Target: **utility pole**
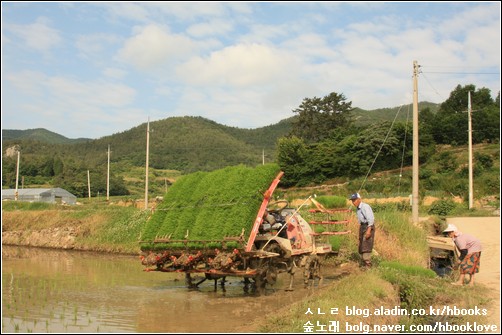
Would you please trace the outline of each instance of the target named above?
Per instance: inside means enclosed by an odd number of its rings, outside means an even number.
[[[149,135],[150,131],[149,122],[149,117],[148,119],[146,135],[146,166],[145,185],[145,201],[144,210],[148,209],[148,185],[149,165]]]
[[[413,63],[413,162],[413,166],[412,197],[412,220],[414,224],[417,224],[419,220],[419,193],[418,189],[419,185],[419,149],[418,118],[418,87],[417,78],[419,70],[419,66],[416,60]]]
[[[262,149],[262,165],[265,165],[265,158],[264,149]]]
[[[472,113],[471,99],[470,90],[468,93],[468,139],[469,143],[468,148],[469,152],[468,156],[469,160],[469,209],[473,209],[473,168],[472,145],[472,130],[471,111]]]
[[[108,145],[108,158],[107,175],[107,201],[109,201],[109,184],[110,168],[110,145]]]
[[[90,200],[91,198],[91,193],[90,178],[90,173],[88,169],[87,171],[88,187],[88,196]]]
[[[20,156],[20,152],[21,151],[17,150],[17,160],[16,175],[16,179],[15,196],[15,201],[19,200],[18,199],[18,191],[19,173]]]

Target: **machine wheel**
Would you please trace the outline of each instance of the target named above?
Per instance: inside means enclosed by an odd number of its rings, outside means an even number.
[[[304,273],[304,286],[306,289],[309,285],[311,286],[313,285],[316,278],[318,278],[320,283],[322,279],[322,277],[320,271],[321,265],[320,258],[316,255],[309,255],[305,264]]]
[[[273,257],[271,258],[263,258],[259,259],[257,264],[258,274],[254,278],[254,284],[255,288],[258,293],[263,293],[267,285],[275,285],[279,272],[276,265],[277,259],[279,257]],[[282,255],[282,250],[280,246],[276,243],[270,243],[265,246],[263,250],[269,252],[277,253]]]
[[[266,279],[265,279],[263,274],[259,274],[253,278],[254,282],[254,289],[256,293],[261,294],[264,292],[266,284]]]
[[[278,274],[277,268],[274,266],[269,266],[269,268],[267,270],[265,275],[266,283],[270,285],[274,285],[276,282]]]

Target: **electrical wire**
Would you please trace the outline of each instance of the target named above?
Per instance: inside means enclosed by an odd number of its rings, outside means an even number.
[[[363,187],[370,173],[372,168],[375,163],[378,156],[386,142],[390,134],[390,133],[399,113],[402,108],[403,105],[401,105],[397,112],[395,117],[391,124],[391,125],[388,132],[374,159],[362,183],[358,191],[359,192]]]
[[[408,105],[406,121],[405,126],[405,131],[403,143],[403,147],[401,164],[399,177],[398,184],[398,194],[400,193],[400,189],[401,183],[402,174],[404,162],[404,157],[406,145],[406,141],[408,128],[408,122],[409,118],[410,106]]]

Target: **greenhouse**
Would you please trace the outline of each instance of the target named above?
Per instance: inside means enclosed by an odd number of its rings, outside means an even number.
[[[23,189],[18,189],[18,201],[33,202],[59,203],[64,204],[75,205],[77,197],[69,192],[61,188],[27,188]],[[16,189],[2,189],[2,201],[7,200],[15,200]]]

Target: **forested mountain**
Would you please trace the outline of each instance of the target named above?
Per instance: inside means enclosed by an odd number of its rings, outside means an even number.
[[[273,134],[279,134],[279,137],[288,132],[291,128],[291,124],[295,116],[283,120],[276,124],[254,129],[245,129],[221,125],[206,119],[207,122],[219,126],[224,132],[245,142],[256,146],[267,147],[274,146],[278,137]],[[21,140],[30,140],[52,144],[72,144],[93,141],[91,138],[83,138],[71,139],[43,128],[38,128],[34,129],[20,130],[2,129],[2,141]],[[406,121],[412,110],[412,104],[399,107],[375,109],[376,110],[366,110],[356,107],[352,112],[354,120],[357,125],[367,125],[375,122],[392,121],[395,119],[399,121]],[[429,108],[434,114],[440,105],[428,102],[420,102],[419,109]],[[169,118],[157,122],[163,122],[174,118]],[[105,138],[112,138],[116,135],[110,135]],[[119,134],[127,133],[127,130]]]
[[[170,181],[180,175],[200,171],[208,171],[241,164],[251,167],[271,162],[278,163],[285,172],[284,185],[305,185],[338,178],[355,178],[365,175],[371,167],[373,173],[411,164],[411,132],[412,105],[368,111],[352,107],[343,95],[334,92],[323,98],[306,98],[292,116],[276,124],[254,129],[243,129],[222,125],[202,117],[176,117],[150,122],[149,143],[149,160],[152,194],[162,194]],[[14,188],[16,183],[16,150],[22,154],[19,171],[19,182],[26,187],[63,187],[79,197],[107,192],[107,163],[110,156],[110,195],[142,194],[145,183],[146,133],[148,124],[144,123],[131,129],[97,139],[69,139],[44,129],[2,131],[2,188]],[[483,88],[476,91],[473,85],[456,88],[449,99],[440,105],[425,102],[419,104],[420,118],[420,163],[425,162],[435,154],[437,145],[463,145],[467,140],[465,113],[454,113],[465,104],[459,97],[467,96],[467,90],[473,92],[473,105],[478,111],[473,117],[474,143],[499,142],[499,95],[493,101],[489,91]],[[456,128],[444,139],[445,129],[450,126]],[[93,185],[92,190],[87,187],[89,178]]]
[[[276,147],[278,139],[291,133],[293,121],[299,117],[295,115],[276,124],[254,129],[244,129],[222,125],[203,117],[176,117],[150,122],[149,161],[150,166],[155,169],[175,170],[187,173],[198,171],[208,171],[231,165],[243,164],[252,166],[266,162],[276,161]],[[97,139],[70,139],[45,129],[12,130],[6,129],[2,130],[3,173],[3,186],[11,185],[14,178],[14,157],[10,157],[7,149],[16,146],[22,154],[23,162],[20,169],[28,175],[52,176],[57,175],[61,165],[66,166],[66,171],[75,170],[94,170],[107,164],[107,151],[109,145],[111,152],[110,159],[112,164],[116,164],[119,171],[123,171],[131,167],[144,167],[146,152],[146,123],[125,131]],[[393,120],[397,115],[399,119],[406,120],[406,115],[400,107],[368,111],[355,108],[352,113],[356,125]],[[423,103],[427,107],[431,106],[434,112],[437,108],[437,104]]]
[[[71,139],[65,137],[61,135],[50,131],[43,128],[35,128],[37,129],[17,130],[12,130],[8,129],[2,130],[2,141],[17,140],[33,140],[53,144],[68,144],[88,141],[89,139],[85,138]]]
[[[110,146],[111,184],[119,188],[111,193],[125,194],[134,180],[141,178],[140,170],[144,171],[146,152],[146,122],[129,130],[94,140],[71,140],[46,130],[28,131],[4,130],[2,146],[2,186],[11,188],[15,187],[16,171],[16,150],[21,151],[20,176],[26,185],[61,185],[78,195],[86,192],[87,171],[89,171],[94,184],[102,185],[93,192],[101,191],[105,187],[108,155],[108,146]],[[261,165],[264,157],[268,163],[275,160],[275,147],[277,139],[287,134],[291,128],[291,119],[287,119],[273,125],[255,129],[242,129],[225,126],[201,117],[173,117],[162,120],[150,122],[149,151],[149,165],[155,175],[155,170],[176,170],[183,174],[198,171],[209,171],[228,166],[241,164],[252,166]]]

